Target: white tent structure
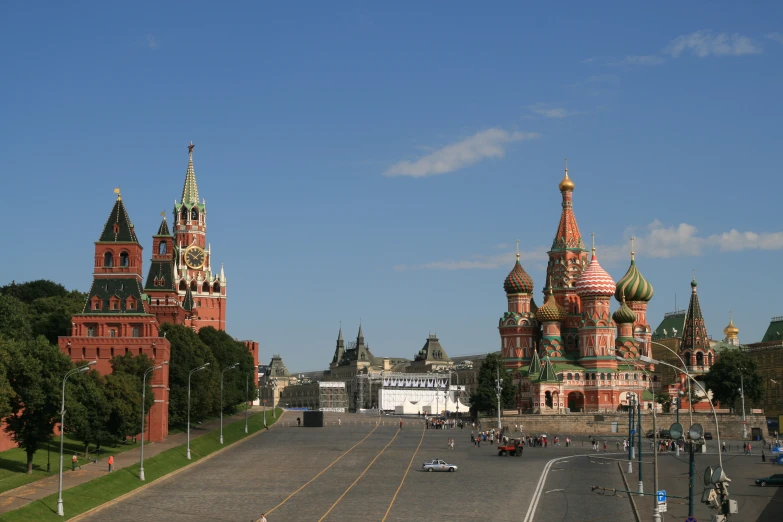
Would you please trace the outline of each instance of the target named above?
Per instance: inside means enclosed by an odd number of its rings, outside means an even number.
[[[405,399],[402,404],[395,406],[394,410],[396,414],[418,414],[420,410],[418,405],[413,403],[406,399]]]

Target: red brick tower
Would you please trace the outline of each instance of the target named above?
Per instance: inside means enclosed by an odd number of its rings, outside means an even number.
[[[186,323],[196,331],[205,326],[211,326],[219,330],[226,330],[226,278],[221,264],[219,273],[215,272],[212,265],[211,248],[206,241],[206,205],[204,200],[200,201],[193,163],[193,143],[189,147],[189,159],[181,202],[175,202],[174,213],[174,241],[175,247],[173,268],[176,285],[177,299],[190,314],[191,318]]]
[[[566,162],[565,175],[559,186],[562,198],[562,212],[556,235],[553,241],[552,248],[548,253],[547,280],[551,282],[553,293],[558,304],[564,308],[568,314],[561,326],[561,335],[567,352],[577,352],[578,334],[577,330],[581,322],[581,302],[574,286],[587,264],[587,253],[576,220],[573,210],[573,197],[574,183],[570,180]],[[548,288],[544,288],[544,295],[548,294]]]
[[[508,309],[500,319],[498,327],[501,335],[501,348],[506,368],[521,368],[523,361],[528,361],[532,358],[537,331],[535,304],[531,297],[533,290],[533,281],[521,265],[519,252],[517,252],[517,261],[504,282],[508,303]]]
[[[161,212],[163,218],[157,233],[153,237],[153,252],[149,271],[144,290],[150,298],[149,305],[151,312],[157,316],[159,323],[185,324],[190,314],[182,307],[178,298],[174,273],[175,255],[176,251],[174,238],[171,234],[165,216],[165,212]]]
[[[151,313],[142,288],[142,247],[138,241],[118,190],[118,196],[100,237],[95,243],[94,278],[83,312],[72,317],[72,327],[71,335],[58,338],[58,344],[62,352],[70,356],[73,361],[97,360],[96,370],[104,374],[112,373],[110,362],[112,357],[129,353],[134,355],[145,354],[157,364],[170,359],[170,343],[164,338],[159,336],[159,324],[155,315]],[[148,433],[150,441],[162,441],[168,432],[168,365],[153,373],[151,381],[155,402],[149,414]]]

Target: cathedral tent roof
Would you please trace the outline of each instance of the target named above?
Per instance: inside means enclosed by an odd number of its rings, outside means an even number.
[[[162,221],[160,225],[157,233],[156,236],[171,236],[171,234],[164,214]]]

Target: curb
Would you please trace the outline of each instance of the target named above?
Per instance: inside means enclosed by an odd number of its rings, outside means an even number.
[[[641,518],[632,493],[627,493],[635,518],[636,522],[641,522]],[[621,474],[626,490],[630,491],[622,466],[621,462],[618,462],[618,468]]]
[[[102,510],[126,499],[146,489],[151,486],[168,479],[203,462],[208,460],[227,450],[243,443],[255,437],[268,431],[262,428],[257,432],[237,441],[203,457],[190,465],[186,465],[176,470],[153,481],[145,483],[143,486],[136,488],[131,491],[75,516],[69,519],[74,521],[81,520]],[[281,414],[272,426],[281,420],[287,411],[283,410]]]

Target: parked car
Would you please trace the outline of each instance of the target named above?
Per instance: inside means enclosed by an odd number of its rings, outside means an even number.
[[[445,471],[454,472],[458,469],[456,465],[448,463],[440,459],[433,459],[433,460],[423,463],[422,468],[426,471],[430,472],[437,471]]]
[[[670,430],[664,429],[660,430],[657,437],[660,439],[667,439],[671,438]],[[646,437],[651,439],[654,438],[654,430],[650,430],[646,433]]]
[[[765,488],[768,485],[774,485],[783,486],[783,474],[773,474],[773,475],[755,480],[755,484]]]
[[[711,432],[705,432],[704,435],[704,439],[707,440],[713,440],[713,436]]]

